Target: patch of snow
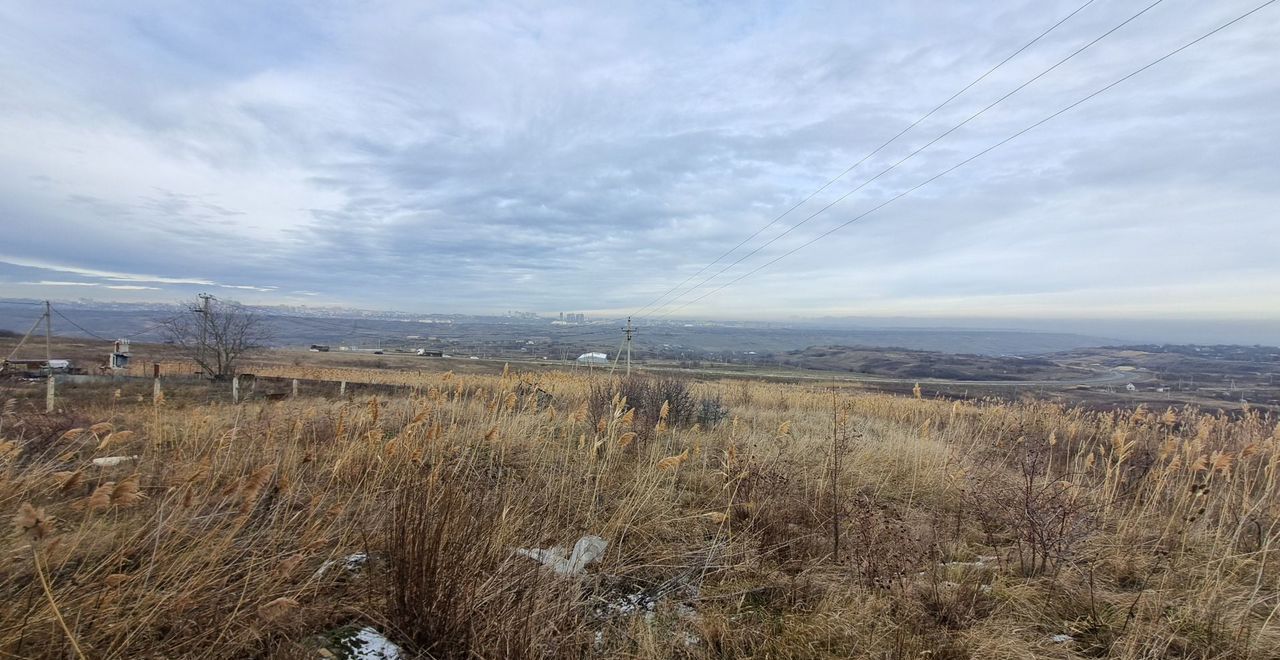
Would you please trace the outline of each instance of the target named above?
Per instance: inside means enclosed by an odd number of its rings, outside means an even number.
[[[585,567],[602,556],[608,545],[607,541],[599,536],[588,535],[580,538],[567,558],[563,547],[555,547],[547,549],[537,548],[530,549],[518,548],[515,553],[531,558],[561,575],[582,575],[585,571]]]
[[[343,565],[346,570],[350,572],[356,572],[362,568],[368,560],[368,555],[365,553],[354,553],[346,557],[343,561]],[[331,568],[337,564],[337,560],[326,560],[317,570],[313,577],[317,578],[321,577]]]
[[[628,594],[621,594],[596,608],[597,616],[627,616],[642,612],[646,621],[653,621],[661,598],[649,596],[643,590]],[[700,615],[694,607],[682,602],[674,603],[673,611],[679,619],[689,621],[699,621]]]
[[[103,457],[92,459],[92,463],[96,466],[101,467],[112,467],[125,463],[139,460],[140,456],[134,455],[132,456],[119,456]]]
[[[1054,643],[1058,643],[1060,644],[1073,642],[1074,638],[1070,635],[1066,634],[1056,634],[1049,637],[1049,641]]]
[[[647,618],[651,617],[658,602],[641,591],[629,594],[624,594],[615,599],[606,602],[600,609],[600,614],[627,616],[639,612],[645,612]]]
[[[401,648],[375,629],[370,627],[363,627],[352,636],[343,641],[350,649],[347,657],[353,660],[399,660],[402,656]]]

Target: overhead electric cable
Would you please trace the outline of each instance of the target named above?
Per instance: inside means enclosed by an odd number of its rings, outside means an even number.
[[[1043,31],[992,67],[910,124],[903,129],[782,213],[674,287],[633,313],[636,317],[684,285],[777,223],[804,204],[874,156],[986,78],[1080,12],[1092,4],[1096,0],[1088,0]]]
[[[718,287],[663,314],[664,318],[714,294],[813,244],[921,188],[1061,115],[1195,45],[1278,1],[1269,0],[1230,20],[1118,79],[1064,107],[1013,134],[940,172],[839,225]]]
[[[104,341],[112,341],[114,340],[107,339],[85,328],[74,321],[67,317],[59,310],[56,308],[51,308],[54,314],[55,314],[73,326],[91,337]]]
[[[670,300],[662,306],[652,310],[640,318],[645,318],[651,316],[664,307],[671,305],[684,296],[701,287],[789,234],[865,187],[948,136],[1062,65],[1160,4],[1164,0],[1156,0],[1144,8],[1021,84],[1012,90],[966,118],[879,172],[790,227]]]

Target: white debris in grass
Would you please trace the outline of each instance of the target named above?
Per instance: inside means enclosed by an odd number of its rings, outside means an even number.
[[[998,556],[990,556],[985,555],[977,557],[974,561],[960,561],[940,562],[939,565],[945,567],[961,567],[986,568],[990,564],[999,560]]]
[[[343,640],[344,645],[350,648],[346,657],[352,660],[399,660],[402,656],[401,648],[375,629],[371,627],[364,627],[357,631],[350,637]]]
[[[567,558],[563,547],[555,547],[547,549],[538,548],[528,549],[522,548],[516,549],[516,553],[530,558],[541,563],[561,575],[582,575],[585,571],[585,567],[602,556],[609,542],[598,536],[588,535],[580,538]]]
[[[92,459],[92,463],[96,466],[101,467],[114,467],[129,462],[137,461],[140,457],[136,455],[131,456],[113,456],[96,458]]]
[[[1055,643],[1061,644],[1073,642],[1074,638],[1068,634],[1056,634],[1049,637],[1049,641]]]

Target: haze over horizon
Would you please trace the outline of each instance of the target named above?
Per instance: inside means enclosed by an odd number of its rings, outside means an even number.
[[[0,189],[0,296],[170,302],[204,291],[254,304],[332,305],[417,312],[575,311],[614,316],[633,312],[690,276],[1082,4],[1076,1],[969,4],[913,2],[874,5],[636,3],[593,8],[551,3],[491,4],[219,3],[173,9],[165,4],[11,4],[0,11]],[[685,319],[907,318],[943,324],[1011,320],[1072,333],[1136,323],[1189,337],[1216,327],[1239,341],[1280,343],[1279,153],[1280,7],[1264,10],[943,178],[704,300],[679,306],[812,239],[1259,4],[1168,0],[697,292],[659,310]],[[714,269],[783,231],[1151,3],[1095,2]]]

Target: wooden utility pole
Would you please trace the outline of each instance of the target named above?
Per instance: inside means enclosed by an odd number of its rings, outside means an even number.
[[[631,317],[629,316],[627,320],[627,325],[624,331],[625,333],[626,357],[626,376],[629,377],[631,368],[631,351],[633,332]]]
[[[54,411],[56,395],[55,390],[56,386],[53,367],[51,361],[51,304],[47,299],[44,304],[45,306],[44,316],[46,329],[46,366],[49,370],[48,377],[46,397],[46,413],[51,413]]]
[[[201,315],[200,338],[198,357],[201,368],[208,371],[206,367],[208,363],[205,357],[208,330],[210,321],[210,301],[215,297],[206,293],[197,294],[202,302],[200,308],[193,308],[192,311]]]
[[[630,317],[628,317],[627,325],[624,329],[624,338],[619,347],[618,352],[615,356],[610,372],[611,378],[624,351],[626,354],[626,375],[629,376],[631,363],[631,343],[633,331]]]
[[[51,304],[47,299],[44,303],[45,307],[44,315],[46,328],[46,361],[51,360]]]

